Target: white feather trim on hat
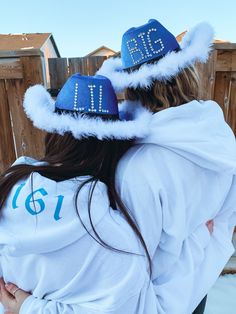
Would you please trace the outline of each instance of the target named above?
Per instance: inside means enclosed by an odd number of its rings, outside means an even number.
[[[104,62],[97,74],[107,76],[111,81],[113,86],[116,91],[121,91],[128,87],[133,88],[141,87],[142,88],[149,88],[153,80],[168,80],[175,76],[182,70],[187,67],[192,65],[197,61],[203,63],[207,61],[213,39],[214,32],[212,27],[207,22],[203,22],[197,25],[184,36],[182,41],[180,44],[181,50],[177,52],[171,52],[167,54],[158,61],[151,64],[146,63],[141,65],[139,69],[131,72],[123,71],[121,58],[110,58]]]
[[[85,137],[93,136],[99,139],[124,139],[141,138],[148,134],[149,130],[149,122],[152,114],[141,106],[136,103],[130,102],[126,102],[121,106],[121,110],[126,112],[129,115],[133,114],[132,120],[128,121],[124,120],[110,121],[106,121],[100,118],[97,118],[79,115],[75,117],[65,114],[60,115],[54,112],[55,108],[55,102],[50,95],[42,85],[36,85],[31,87],[26,91],[23,106],[27,115],[32,121],[35,127],[51,133],[57,133],[62,135],[70,131],[74,137],[78,139]]]

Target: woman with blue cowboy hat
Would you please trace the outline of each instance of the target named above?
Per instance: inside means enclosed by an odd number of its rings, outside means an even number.
[[[19,158],[0,178],[0,207],[1,211],[0,226],[0,270],[2,275],[0,299],[5,307],[5,313],[19,314],[54,313],[70,314],[74,313],[83,314],[105,313],[116,314],[157,314],[156,296],[151,282],[145,255],[150,265],[150,257],[142,236],[133,219],[119,197],[115,185],[115,170],[120,157],[130,146],[130,139],[145,135],[150,114],[138,114],[133,121],[120,121],[116,96],[109,80],[102,76],[87,77],[76,74],[69,78],[60,92],[55,103],[43,87],[38,85],[30,88],[26,93],[24,101],[24,109],[36,127],[48,132],[45,139],[45,157],[39,161],[26,157]]]
[[[186,314],[192,313],[217,279],[234,250],[232,243],[232,234],[236,221],[236,184],[235,180],[236,168],[236,147],[234,134],[225,121],[222,111],[218,104],[211,100],[203,101],[199,99],[199,78],[194,65],[196,61],[202,63],[207,61],[213,37],[213,29],[206,23],[201,23],[186,34],[179,45],[173,34],[156,20],[151,20],[144,25],[129,29],[122,37],[121,58],[107,60],[98,73],[108,77],[117,91],[125,91],[125,105],[131,116],[133,109],[151,112],[147,135],[136,140],[136,144],[122,157],[117,170],[117,187],[121,197],[137,222],[151,256],[153,268],[152,279],[156,295],[161,302],[163,313]],[[204,303],[193,313],[204,313]]]

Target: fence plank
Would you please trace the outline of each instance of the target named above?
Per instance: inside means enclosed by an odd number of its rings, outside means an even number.
[[[11,114],[12,120],[12,124],[15,141],[16,147],[16,157],[24,155],[40,158],[43,154],[44,138],[44,133],[37,129],[33,127],[31,121],[27,118],[22,105],[22,101],[25,90],[25,84],[23,80],[6,80],[7,92],[7,96]]]
[[[90,75],[93,75],[99,70],[103,63],[107,58],[106,56],[96,56],[94,57],[90,57],[89,62]]]
[[[74,58],[70,58],[68,59],[69,67],[69,74],[71,75],[78,72],[83,75],[95,75],[95,74],[107,58],[106,56],[94,56],[92,57]]]
[[[17,157],[24,155],[29,155],[36,158],[39,158],[43,156],[44,141],[45,133],[33,127],[32,123],[26,116],[23,109],[22,102],[26,89],[30,86],[37,84],[44,84],[43,68],[43,64],[44,60],[39,56],[25,57],[25,56],[20,58],[22,64],[24,80],[7,80],[8,92],[8,100],[12,118],[13,132],[15,136],[16,148],[16,153]]]
[[[39,56],[33,56],[31,57],[22,57],[20,58],[22,65],[23,70],[24,86],[25,90],[29,87],[36,84],[44,84],[44,80],[43,71],[42,66],[43,68],[43,62],[44,60]]]
[[[236,50],[236,43],[229,43],[225,42],[227,43],[217,43],[213,44],[213,48],[217,50]]]
[[[232,72],[231,75],[231,77],[229,89],[229,96],[230,100],[229,107],[230,109],[228,115],[228,122],[236,135],[236,72]]]
[[[86,62],[85,64],[82,60],[82,58],[70,58],[68,59],[69,69],[69,75],[71,76],[72,74],[79,73],[86,76],[87,70]]]
[[[103,63],[107,58],[106,56],[97,56],[93,57],[90,57],[89,60],[89,66],[90,72],[91,74],[89,75],[93,75],[99,70]]]
[[[50,84],[50,88],[53,89],[60,89],[68,78],[68,70],[67,59],[65,58],[50,58],[49,60],[48,58],[49,66]]]
[[[218,50],[218,55],[216,67],[216,71],[236,71],[236,51],[234,50]]]
[[[215,68],[217,60],[217,51],[214,51],[210,54],[208,62],[204,64],[200,63],[197,63],[196,66],[199,74],[200,80],[200,99],[205,100],[209,99],[213,99],[214,95],[215,79]]]
[[[1,124],[0,131],[0,173],[2,172],[14,162],[16,156],[15,155],[14,143],[11,125],[11,120],[10,116],[6,89],[5,82],[4,80],[0,80],[0,126]]]
[[[0,59],[0,79],[11,79],[15,78],[16,79],[23,78],[23,76],[22,65],[19,58],[2,58],[4,59]]]
[[[214,95],[214,99],[221,107],[224,113],[226,121],[228,122],[229,116],[230,97],[231,73],[229,72],[217,72],[216,74],[215,91]]]

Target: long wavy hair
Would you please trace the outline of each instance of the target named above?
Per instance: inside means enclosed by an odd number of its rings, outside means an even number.
[[[200,90],[199,77],[196,68],[192,66],[184,69],[176,76],[170,80],[162,81],[155,80],[152,84],[150,88],[130,88],[126,89],[125,94],[125,99],[133,101],[140,101],[142,105],[154,113],[166,108],[178,106],[193,100],[199,100],[199,88]]]
[[[27,177],[33,172],[37,172],[42,175],[58,182],[80,176],[88,175],[91,177],[79,185],[75,197],[75,207],[79,218],[83,226],[92,238],[101,245],[109,249],[119,252],[124,252],[130,254],[135,254],[135,253],[123,251],[108,245],[105,240],[100,237],[93,224],[91,216],[91,202],[94,189],[98,181],[102,181],[106,184],[111,207],[115,210],[119,210],[123,215],[143,246],[145,252],[149,263],[150,277],[152,272],[151,259],[147,247],[140,231],[134,219],[128,209],[126,208],[117,192],[115,185],[115,175],[117,164],[121,157],[132,145],[131,141],[111,140],[99,140],[94,137],[85,138],[80,140],[75,139],[70,132],[64,135],[52,134],[48,133],[45,138],[45,157],[40,160],[47,164],[37,166],[24,164],[12,166],[3,173],[0,177],[0,212],[1,212],[8,195],[15,184],[20,180]],[[95,236],[88,231],[81,218],[78,207],[78,196],[81,189],[86,184],[91,184],[88,206],[88,213],[93,232]]]

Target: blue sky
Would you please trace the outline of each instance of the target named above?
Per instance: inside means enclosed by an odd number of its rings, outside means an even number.
[[[189,0],[164,0],[160,1],[154,0],[59,0],[42,0],[38,1],[30,0],[10,0],[1,2],[0,33],[19,33],[52,32],[60,52],[63,57],[77,57],[82,56],[94,50],[100,46],[105,45],[117,51],[120,49],[120,44],[122,35],[128,28],[141,25],[151,18],[156,18],[167,28],[176,35],[202,21],[208,21],[213,25],[217,38],[225,39],[236,43],[236,0],[197,0],[193,1]]]

